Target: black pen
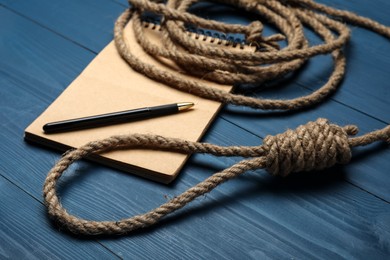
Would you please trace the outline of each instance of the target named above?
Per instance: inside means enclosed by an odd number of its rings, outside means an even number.
[[[177,113],[178,112],[187,110],[194,106],[194,103],[188,102],[183,102],[181,103],[176,103],[172,104],[149,107],[134,109],[123,111],[104,114],[61,121],[48,123],[43,126],[44,132],[48,134],[62,132],[71,131],[104,126],[132,121],[145,119]]]

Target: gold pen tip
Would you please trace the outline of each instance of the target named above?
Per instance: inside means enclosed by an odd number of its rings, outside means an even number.
[[[180,102],[182,103],[177,103],[178,110],[181,111],[187,110],[194,106],[195,104],[191,102]]]

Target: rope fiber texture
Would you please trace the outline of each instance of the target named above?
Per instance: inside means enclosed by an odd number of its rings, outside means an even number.
[[[259,21],[254,21],[247,26],[226,24],[197,17],[185,11],[197,0],[170,0],[165,4],[147,0],[128,0],[133,7],[125,11],[117,20],[114,31],[115,42],[119,53],[133,69],[167,85],[202,97],[222,102],[262,109],[297,110],[320,102],[336,89],[345,72],[345,58],[341,50],[349,38],[349,30],[340,20],[366,28],[390,38],[390,28],[364,17],[318,4],[310,0],[241,0],[211,1],[232,5],[250,12],[257,13],[276,26],[283,33],[266,37],[262,35],[263,24]],[[155,224],[163,217],[181,208],[196,198],[209,192],[222,183],[251,170],[265,169],[273,175],[285,176],[294,172],[319,170],[331,167],[336,164],[346,164],[351,160],[351,147],[362,146],[378,141],[390,141],[390,126],[358,137],[350,137],[358,132],[357,127],[352,125],[342,127],[330,123],[325,119],[319,119],[275,136],[267,136],[261,146],[237,146],[223,147],[211,144],[195,142],[155,135],[139,134],[113,136],[106,139],[91,142],[74,150],[67,151],[49,173],[45,181],[43,192],[49,215],[63,227],[74,233],[86,235],[123,234]],[[79,218],[68,213],[62,206],[56,191],[57,182],[69,166],[75,161],[89,156],[114,150],[135,148],[151,149],[190,154],[195,153],[207,153],[219,156],[239,156],[247,158],[222,171],[215,174],[162,205],[144,214],[117,221],[92,221]],[[133,28],[138,41],[149,54],[171,59],[178,64],[187,72],[222,84],[259,83],[277,78],[296,70],[312,56],[326,54],[331,54],[334,61],[334,70],[327,83],[319,89],[307,96],[289,100],[278,100],[258,99],[230,93],[210,88],[144,63],[133,55],[123,36],[123,30],[129,19],[133,19]],[[255,44],[260,50],[254,53],[240,52],[202,44],[198,41],[190,39],[185,32],[185,24],[227,33],[243,33],[248,44]],[[162,15],[162,40],[165,48],[157,48],[144,37],[141,14],[147,11]],[[324,40],[323,44],[310,47],[303,33],[304,26],[308,26]],[[284,39],[289,43],[281,50],[278,42]]]

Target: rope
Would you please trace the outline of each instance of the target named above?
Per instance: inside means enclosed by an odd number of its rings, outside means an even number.
[[[251,147],[223,147],[211,144],[194,142],[154,135],[147,135],[139,134],[114,136],[98,141],[91,142],[75,150],[67,152],[48,174],[44,187],[44,199],[50,216],[71,232],[87,235],[112,234],[121,234],[126,233],[155,224],[163,217],[183,207],[196,198],[209,192],[222,183],[238,176],[248,171],[264,168],[274,175],[286,176],[292,172],[318,170],[330,167],[337,163],[346,164],[351,158],[351,147],[363,145],[381,140],[390,140],[390,125],[382,130],[372,132],[361,137],[350,139],[348,135],[357,133],[357,127],[353,126],[340,127],[330,123],[325,119],[319,119],[300,126],[295,130],[288,130],[283,134],[265,137],[263,145]],[[165,150],[183,153],[209,153],[218,156],[236,156],[251,157],[215,174],[164,204],[147,213],[118,221],[91,221],[78,218],[67,213],[60,203],[56,190],[57,182],[67,168],[75,161],[91,155],[119,149],[132,149],[141,147],[147,149]]]
[[[262,36],[263,24],[257,20],[247,26],[239,25],[230,25],[197,17],[185,11],[197,0],[169,0],[166,5],[147,0],[129,0],[133,8],[125,11],[117,20],[114,31],[115,42],[119,53],[133,69],[167,85],[202,97],[221,102],[248,106],[260,109],[296,110],[318,103],[335,91],[345,72],[345,58],[341,50],[349,39],[349,31],[346,25],[335,19],[341,19],[368,29],[390,38],[390,28],[347,11],[336,10],[309,0],[241,0],[213,1],[232,5],[261,15],[278,28],[282,33],[266,37]],[[331,167],[336,164],[347,164],[351,158],[351,147],[363,146],[379,141],[386,141],[390,143],[390,126],[358,137],[349,137],[357,133],[357,127],[352,125],[342,127],[330,123],[325,119],[319,119],[275,136],[268,136],[263,140],[263,145],[250,147],[240,146],[223,147],[211,144],[195,142],[155,135],[138,134],[114,136],[101,140],[91,142],[74,150],[67,151],[49,173],[44,183],[44,200],[50,216],[71,232],[87,235],[112,234],[123,234],[155,224],[163,217],[183,207],[196,198],[209,192],[222,183],[251,170],[265,169],[272,175],[286,176],[294,172],[319,170]],[[117,221],[93,221],[81,219],[66,212],[59,201],[56,189],[58,180],[70,165],[77,160],[93,155],[119,149],[133,149],[136,148],[162,150],[188,154],[197,153],[207,153],[219,156],[240,156],[249,158],[241,161],[224,170],[213,175],[164,204],[144,214]],[[306,96],[288,100],[258,99],[230,93],[208,87],[142,62],[131,53],[131,46],[127,45],[123,35],[123,30],[129,19],[133,19],[133,26],[137,40],[150,55],[168,58],[180,65],[186,72],[213,81],[226,84],[257,83],[280,77],[299,68],[310,58],[316,55],[331,54],[334,61],[334,70],[327,82],[321,88]],[[185,28],[188,24],[225,33],[241,33],[245,35],[247,43],[258,46],[259,51],[254,53],[240,52],[201,44],[197,41],[191,40],[185,33]],[[144,34],[141,18],[141,14],[147,11],[162,15],[162,40],[165,48],[159,48],[148,41]],[[325,41],[322,45],[310,46],[303,33],[304,26],[308,26]],[[278,42],[285,39],[288,45],[281,50]]]

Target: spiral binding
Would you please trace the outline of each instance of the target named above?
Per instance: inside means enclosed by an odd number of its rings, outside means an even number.
[[[227,35],[223,33],[215,32],[211,32],[211,31],[193,27],[187,27],[187,35],[193,39],[202,41],[223,46],[231,46],[229,47],[244,49],[245,46],[250,46],[245,43],[245,41],[237,37]],[[149,29],[161,31],[162,29],[160,25],[160,20],[152,19],[148,19],[143,19],[142,23],[144,27]]]
[[[246,42],[241,39],[237,37],[231,36],[227,36],[226,34],[217,32],[212,32],[208,30],[201,29],[193,27],[187,27],[188,34],[193,38],[197,40],[207,41],[211,43],[215,43],[219,45],[230,46],[234,48],[238,47],[241,49],[245,48]]]

